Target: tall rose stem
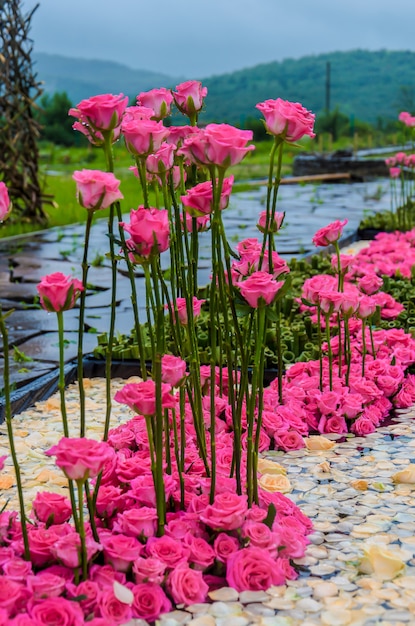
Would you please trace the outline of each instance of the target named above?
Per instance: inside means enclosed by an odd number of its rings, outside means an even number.
[[[365,364],[367,351],[366,342],[366,319],[363,318],[362,321],[362,378],[364,378],[365,374]]]
[[[85,289],[80,293],[79,306],[79,320],[78,343],[78,348],[77,369],[79,393],[80,411],[80,437],[85,437],[85,391],[83,381],[83,341],[84,329],[85,307],[87,283],[87,276],[89,267],[88,262],[88,252],[90,235],[93,216],[93,211],[88,211],[86,224],[84,250],[82,264],[82,283]]]
[[[5,418],[9,444],[16,480],[20,512],[21,527],[24,547],[24,559],[30,562],[30,556],[28,535],[22,483],[19,463],[17,457],[13,433],[11,407],[10,392],[10,374],[9,353],[8,332],[2,310],[0,304],[0,330],[3,341],[3,357],[4,361],[3,372],[3,382],[5,402]]]
[[[81,545],[80,556],[82,572],[82,579],[83,581],[87,580],[88,572],[88,563],[86,545],[86,538],[84,517],[83,504],[83,486],[85,481],[82,479],[77,481],[78,498],[79,516],[79,534]]]
[[[321,321],[321,307],[319,303],[317,303],[317,333],[318,337],[319,357],[319,387],[320,391],[323,391],[323,361],[322,344]]]
[[[58,330],[59,342],[59,380],[58,385],[60,396],[60,404],[64,436],[69,438],[69,430],[67,416],[65,396],[65,378],[64,365],[65,361],[64,356],[64,334],[63,311],[57,311]],[[68,485],[75,527],[78,531],[79,525],[77,511],[74,485],[72,480],[68,479]]]
[[[253,499],[256,504],[259,504],[258,483],[257,473],[260,437],[262,425],[263,401],[264,377],[264,361],[266,330],[266,314],[265,307],[260,306],[258,312],[259,321],[258,322],[259,330],[258,328],[257,348],[260,343],[259,354],[259,362],[254,361],[254,368],[258,370],[258,382],[257,403],[257,423],[254,444],[252,469],[253,489]]]
[[[328,346],[328,358],[329,364],[328,362],[329,372],[329,390],[332,391],[333,389],[333,370],[332,372],[333,359],[331,342],[330,323],[330,317],[331,317],[330,313],[325,313],[326,331],[326,338]]]

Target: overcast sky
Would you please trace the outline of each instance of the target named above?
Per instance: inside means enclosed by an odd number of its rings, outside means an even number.
[[[415,0],[299,0],[167,0],[39,0],[39,7],[33,17],[31,34],[35,51],[92,59],[114,60],[134,68],[148,69],[186,78],[202,78],[277,60],[340,50],[365,49],[415,50]],[[26,8],[34,7],[35,0],[24,0]]]

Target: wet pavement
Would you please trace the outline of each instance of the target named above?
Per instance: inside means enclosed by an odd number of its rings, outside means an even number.
[[[59,356],[58,349],[57,318],[55,314],[48,313],[39,307],[36,286],[43,276],[58,271],[80,278],[85,225],[79,224],[0,241],[0,300],[3,311],[14,310],[8,319],[12,387],[20,387],[44,374],[56,370]],[[286,212],[285,225],[277,239],[277,251],[286,258],[300,257],[314,250],[311,238],[315,231],[334,220],[347,218],[349,222],[344,232],[345,237],[352,237],[363,215],[368,212],[390,209],[389,180],[380,180],[361,183],[305,185],[285,185],[280,188],[277,210]],[[84,353],[89,354],[97,344],[97,333],[108,331],[111,294],[111,271],[109,261],[105,256],[108,250],[107,221],[97,219],[92,228],[88,258],[89,264],[84,334]],[[256,224],[259,212],[265,209],[266,191],[265,187],[248,192],[234,194],[223,216],[228,239],[232,246],[242,239],[259,236]],[[124,262],[120,262],[118,267],[116,332],[127,334],[134,325],[130,301],[130,283]],[[77,353],[78,308],[64,313],[66,362],[73,360]],[[210,274],[210,233],[203,233],[200,240],[199,284],[207,284]],[[144,320],[144,278],[139,270],[136,277],[140,314],[140,319]],[[3,345],[0,349],[0,374],[3,378]],[[162,264],[168,267],[168,255],[164,255]]]

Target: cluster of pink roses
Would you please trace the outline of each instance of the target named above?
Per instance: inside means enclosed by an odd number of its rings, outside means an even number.
[[[356,256],[352,271],[350,276],[361,276],[375,273],[379,275],[394,276],[400,274],[406,278],[411,278],[411,269],[415,264],[415,229],[405,232],[379,233],[367,248],[360,250]]]

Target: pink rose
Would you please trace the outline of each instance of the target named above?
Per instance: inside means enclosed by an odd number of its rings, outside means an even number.
[[[75,598],[81,596],[86,596],[78,602],[86,615],[95,612],[98,606],[101,590],[101,586],[96,582],[91,580],[81,581],[78,585],[67,583],[67,590],[69,598]]]
[[[364,436],[368,434],[372,433],[376,430],[374,422],[369,418],[362,415],[362,416],[355,420],[351,427],[351,431],[353,432],[358,436]]]
[[[118,514],[117,518],[114,523],[114,530],[121,533],[134,537],[145,537],[147,538],[155,535],[157,528],[157,512],[155,508],[149,507],[141,507],[137,509],[130,509]]]
[[[310,541],[304,536],[303,532],[296,529],[294,525],[290,526],[282,526],[277,523],[273,528],[279,537],[279,543],[280,545],[278,555],[284,557],[294,559],[303,557],[305,553],[306,547]]]
[[[340,311],[344,297],[343,298],[343,293],[334,291],[321,291],[319,295],[320,301],[320,305],[322,312],[330,316],[332,313]]]
[[[390,167],[389,170],[390,177],[393,179],[399,178],[402,172],[402,169],[399,167]]]
[[[180,385],[184,379],[186,375],[186,368],[187,366],[185,361],[179,357],[174,356],[169,354],[164,354],[161,360],[162,372],[162,381],[168,384],[172,387],[176,387]]]
[[[151,416],[156,414],[156,384],[152,379],[138,383],[127,383],[121,390],[117,391],[114,397],[115,401],[125,404],[140,415],[147,416]],[[174,397],[171,393],[171,386],[162,382],[161,387],[161,404],[164,409],[173,408],[177,405]]]
[[[285,282],[282,281],[276,282],[272,275],[267,272],[257,271],[252,274],[245,280],[237,284],[238,287],[243,297],[252,308],[257,308],[261,305],[268,305],[272,303],[276,295]]]
[[[21,584],[15,581],[9,579],[5,576],[0,576],[0,610],[6,610],[10,614],[12,613],[15,607],[24,588]]]
[[[61,524],[69,520],[72,514],[72,508],[69,499],[62,495],[51,492],[38,492],[33,502],[33,506],[32,510],[36,518],[40,521],[48,525],[55,524]]]
[[[132,586],[131,590],[134,595],[134,599],[132,607],[133,616],[145,620],[152,622],[158,618],[163,613],[170,611],[172,607],[171,603],[160,586],[161,585],[150,583],[143,583]]]
[[[43,308],[50,312],[61,312],[74,307],[76,301],[80,294],[84,289],[82,282],[77,279],[65,275],[60,272],[56,272],[43,277],[37,287],[40,298],[40,302]]]
[[[317,231],[313,237],[312,240],[315,246],[327,246],[339,240],[342,234],[344,226],[349,222],[346,218],[343,222],[337,220],[322,228]]]
[[[104,588],[101,593],[98,606],[99,607],[100,617],[105,618],[109,621],[110,624],[126,624],[132,617],[132,609],[130,605],[121,601],[116,597],[112,588]]]
[[[8,560],[2,564],[3,573],[7,578],[16,582],[25,582],[27,578],[32,572],[32,564],[24,559],[17,557],[13,557]]]
[[[215,559],[215,553],[212,547],[208,544],[206,540],[201,537],[195,537],[192,532],[187,532],[184,537],[183,540],[184,545],[189,549],[189,554],[188,559],[189,563],[195,565],[195,569],[200,569],[202,571],[212,565]]]
[[[58,540],[60,536],[56,533],[55,526],[48,529],[42,527],[28,526],[29,538],[30,556],[33,567],[42,567],[55,560],[52,552],[52,548]]]
[[[57,575],[46,572],[38,572],[37,575],[29,575],[26,582],[27,587],[35,599],[42,599],[48,597],[57,597],[61,595],[65,589],[67,581],[63,578]]]
[[[168,217],[168,211],[165,209],[147,208],[139,205],[138,209],[130,211],[130,223],[120,222],[120,225],[131,235],[131,239],[127,241],[128,247],[133,253],[143,257],[148,257],[153,251],[160,253],[168,249],[169,245],[170,229]]]
[[[271,553],[275,557],[278,551],[277,537],[270,529],[267,525],[261,522],[253,521],[246,521],[243,525],[241,531],[244,539],[249,541],[249,545],[258,548],[264,549]]]
[[[203,107],[203,98],[205,98],[208,92],[207,88],[202,86],[200,82],[194,80],[190,80],[176,85],[176,89],[173,93],[174,101],[179,111],[187,115],[192,119]]]
[[[146,170],[151,174],[160,174],[165,173],[172,169],[174,162],[174,156],[175,148],[173,144],[163,143],[159,149],[154,153],[149,155],[146,160]]]
[[[78,201],[81,206],[88,210],[94,211],[108,208],[112,203],[124,198],[119,189],[120,181],[110,172],[104,172],[100,170],[96,170],[82,169],[84,170],[74,172],[72,177],[75,181]]]
[[[196,603],[203,603],[206,599],[208,591],[208,586],[205,582],[201,571],[192,569],[185,563],[180,563],[171,571],[167,582],[168,588],[175,603],[189,605]]]
[[[285,141],[292,142],[297,141],[306,135],[314,139],[315,135],[313,131],[315,115],[306,109],[300,104],[286,101],[279,98],[275,100],[267,100],[255,106],[261,111],[265,118],[265,123],[268,133],[277,136],[281,136]]]
[[[134,537],[121,534],[111,534],[106,535],[101,533],[100,538],[101,544],[102,544],[105,561],[114,567],[117,571],[126,572],[129,570],[130,566],[140,554],[142,549],[142,544]]]
[[[130,153],[136,156],[141,157],[147,156],[157,151],[169,134],[168,128],[164,127],[162,122],[157,122],[153,120],[145,119],[140,120],[130,119],[125,119],[121,126],[121,130],[124,136],[127,149]]]
[[[0,181],[0,223],[8,217],[10,213],[12,208],[12,204],[9,197],[8,190],[6,184],[2,181]]]
[[[170,115],[171,105],[173,101],[173,97],[170,91],[165,88],[156,88],[145,92],[141,92],[137,97],[137,103],[138,105],[150,108],[154,111],[154,118],[158,121]]]
[[[149,557],[147,558],[139,557],[134,561],[132,570],[136,584],[149,582],[150,583],[161,584],[164,579],[164,574],[167,566],[164,562],[155,557]]]
[[[257,226],[261,233],[269,232],[276,233],[281,229],[285,216],[285,212],[275,212],[273,222],[269,224],[268,230],[267,227],[267,211],[261,211]]]
[[[176,568],[179,564],[187,561],[189,554],[189,549],[181,542],[167,536],[160,537],[153,537],[148,540],[146,546],[146,551],[149,556],[156,558],[165,564],[167,568]]]
[[[347,424],[343,416],[333,416],[328,418],[324,415],[320,420],[318,425],[318,429],[320,433],[338,433],[340,434],[348,432]]]
[[[241,130],[226,124],[209,124],[202,130],[197,135],[193,135],[184,140],[183,145],[178,153],[183,155],[195,164],[210,165],[214,164],[223,169],[238,163],[245,157],[247,153],[255,149],[253,145],[246,146],[248,141],[252,140],[252,131]]]
[[[249,548],[245,548],[233,554],[228,558],[226,572],[226,579],[229,586],[239,591],[251,590],[253,591],[266,590],[273,585],[283,585],[285,582],[285,576],[275,568],[275,561],[270,555],[268,551],[253,547]]]
[[[117,95],[107,94],[99,95],[83,100],[74,108],[70,109],[69,115],[79,118],[81,122],[91,124],[96,130],[105,131],[113,129],[120,124],[122,116],[128,103],[128,98],[121,94]]]
[[[213,200],[212,181],[207,181],[198,184],[192,188],[188,189],[186,195],[181,197],[186,212],[193,217],[199,217],[205,215],[211,214],[213,210]],[[232,186],[235,178],[232,175],[231,177],[225,178],[223,182],[219,207],[221,211],[228,206],[229,200],[232,190]]]
[[[302,436],[296,431],[291,430],[279,432],[275,437],[275,444],[280,448],[285,451],[293,450],[297,450],[305,447],[305,443]]]
[[[69,438],[63,437],[57,444],[44,453],[49,456],[56,456],[56,464],[65,474],[70,479],[77,481],[96,477],[103,468],[106,462],[112,458],[113,451],[106,442],[100,442],[85,438]]]
[[[187,325],[188,321],[187,308],[186,298],[176,298],[176,304],[178,315],[178,319],[179,323],[183,325]],[[200,314],[202,305],[206,302],[193,296],[193,316],[196,319]]]
[[[361,296],[359,299],[359,305],[357,315],[360,319],[365,319],[372,316],[376,312],[377,304],[375,300],[370,296]]]
[[[59,562],[65,566],[73,569],[80,566],[80,553],[81,541],[79,535],[73,531],[69,534],[59,538],[54,544],[51,549],[52,553]],[[101,545],[96,542],[90,536],[86,536],[86,549],[88,562],[89,561],[101,550]]]
[[[80,626],[84,624],[84,619],[83,612],[78,603],[66,599],[62,597],[53,597],[45,600],[32,606],[28,615],[40,624],[55,624],[61,626]]]
[[[209,504],[200,514],[200,520],[214,530],[234,530],[240,527],[244,521],[247,510],[247,497],[225,492],[216,495],[215,499],[213,504]]]
[[[357,283],[359,288],[361,292],[369,296],[373,295],[378,292],[381,288],[383,284],[383,279],[379,276],[374,273],[370,273],[358,279]]]
[[[217,559],[225,564],[229,557],[240,549],[240,543],[237,538],[229,535],[225,533],[219,533],[214,541],[213,548]]]

